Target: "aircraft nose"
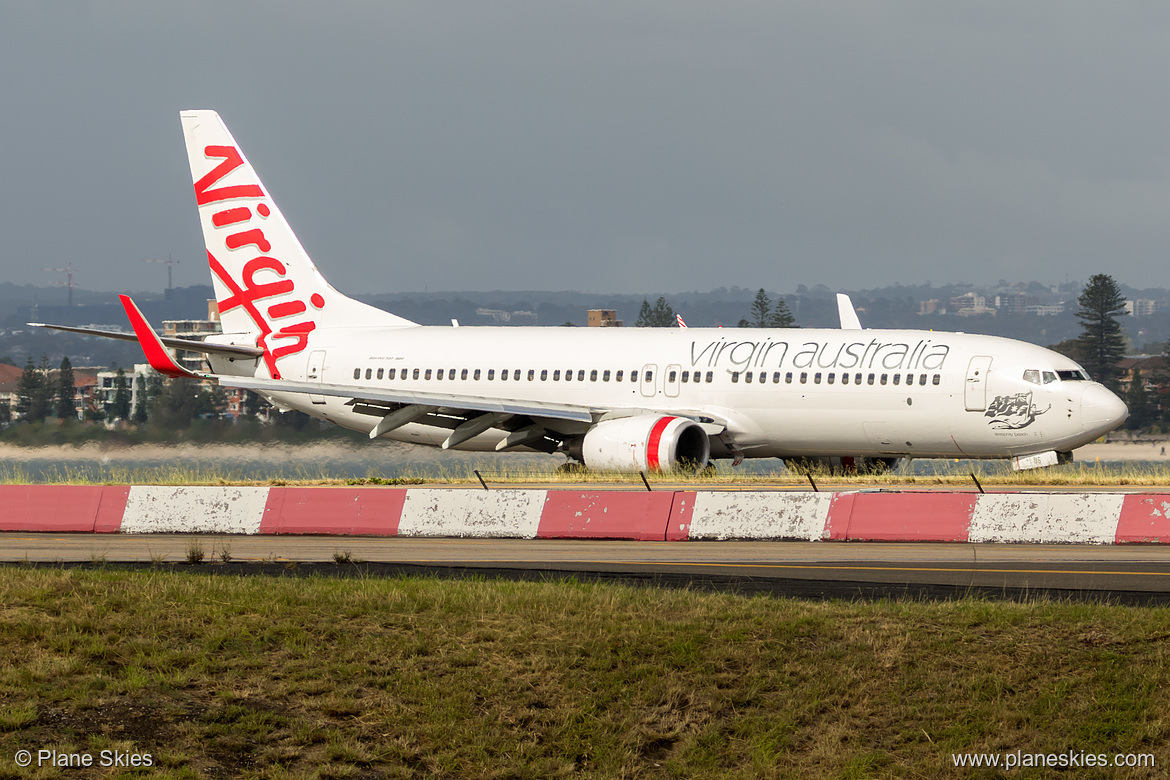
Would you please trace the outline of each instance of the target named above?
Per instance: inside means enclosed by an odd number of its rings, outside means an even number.
[[[1086,431],[1097,431],[1105,433],[1117,427],[1130,415],[1125,403],[1115,394],[1100,384],[1094,383],[1086,387],[1082,397],[1082,423]]]

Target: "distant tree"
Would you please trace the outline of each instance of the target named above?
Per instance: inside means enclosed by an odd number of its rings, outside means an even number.
[[[771,302],[764,288],[759,288],[750,309],[751,321],[754,327],[763,328],[768,327],[770,316]]]
[[[129,420],[131,411],[131,394],[129,384],[124,370],[119,367],[116,372],[114,382],[114,395],[110,410],[111,419]]]
[[[738,324],[739,327],[774,328],[783,328],[794,327],[794,318],[783,298],[778,299],[773,309],[771,301],[764,288],[760,288],[757,292],[750,310],[751,319],[741,319]]]
[[[15,367],[18,366],[11,356],[6,356],[0,359],[0,364],[10,365]]]
[[[7,423],[12,421],[12,409],[9,401],[5,400],[0,401],[0,423]]]
[[[50,412],[52,391],[49,384],[46,370],[37,367],[30,354],[18,382],[17,391],[17,413],[25,420],[32,422],[42,422]],[[47,365],[47,357],[41,361]]]
[[[148,421],[148,402],[146,384],[144,377],[139,375],[135,378],[136,390],[133,414],[133,418],[134,422],[140,425]]]
[[[1078,363],[1084,365],[1083,350],[1083,344],[1077,339],[1069,339],[1049,346],[1046,348],[1068,357]]]
[[[1150,401],[1140,369],[1135,369],[1125,400],[1129,410],[1129,417],[1124,426],[1130,430],[1140,430],[1152,424],[1155,418],[1155,411]]]
[[[249,391],[244,391],[241,407],[242,415],[247,418],[253,419],[257,419],[262,412],[266,412],[271,409],[271,405],[256,393]]]
[[[59,367],[56,396],[56,414],[59,419],[64,420],[68,419],[77,420],[77,409],[75,401],[75,379],[70,360],[66,355],[62,360]]]
[[[153,424],[167,430],[189,428],[194,415],[199,390],[197,385],[185,378],[173,378],[163,382],[162,391],[153,400],[150,418]]]
[[[1096,274],[1090,278],[1078,298],[1079,309],[1076,315],[1082,326],[1082,333],[1079,339],[1082,352],[1082,364],[1094,379],[1115,391],[1119,390],[1118,377],[1118,363],[1124,355],[1125,343],[1118,317],[1125,314],[1125,299],[1114,279],[1106,274]]]
[[[652,326],[653,312],[652,308],[648,300],[644,299],[642,302],[638,318],[636,322],[636,327],[648,327]]]
[[[789,309],[785,300],[782,296],[776,302],[768,322],[768,326],[774,328],[795,328],[795,318]]]
[[[673,327],[677,325],[676,315],[673,309],[667,302],[664,296],[660,296],[652,308],[648,301],[644,298],[635,327]]]
[[[210,388],[201,388],[196,396],[193,414],[199,417],[217,419],[222,416],[227,407],[227,399],[222,389],[218,385]]]

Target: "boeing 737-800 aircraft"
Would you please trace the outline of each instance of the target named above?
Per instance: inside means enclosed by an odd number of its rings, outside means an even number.
[[[846,466],[904,458],[1010,458],[1021,468],[1053,464],[1120,424],[1128,414],[1123,402],[1058,352],[999,337],[909,330],[861,330],[855,316],[843,316],[841,330],[671,328],[425,327],[344,296],[323,279],[218,114],[208,110],[180,114],[223,332],[200,343],[158,337],[128,298],[122,299],[151,365],[170,376],[194,375],[177,365],[167,347],[205,352],[212,377],[223,386],[255,391],[282,409],[294,409],[376,437],[468,450],[562,452],[597,470],[668,470],[684,464],[703,467],[713,458],[812,458]]]

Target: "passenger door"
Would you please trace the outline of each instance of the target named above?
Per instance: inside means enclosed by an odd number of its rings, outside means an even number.
[[[318,350],[310,353],[307,366],[306,377],[308,382],[314,382],[320,384],[323,380],[323,372],[326,352],[323,350]],[[322,405],[326,402],[324,396],[310,394],[309,398],[312,403]]]
[[[964,391],[965,407],[967,411],[985,411],[987,407],[987,377],[993,358],[989,356],[976,356],[971,359],[967,372]]]

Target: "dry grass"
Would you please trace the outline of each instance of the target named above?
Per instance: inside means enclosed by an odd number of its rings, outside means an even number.
[[[242,578],[166,572],[63,571],[16,568],[0,569],[0,775],[10,776],[14,751],[52,745],[71,751],[113,748],[150,752],[163,777],[792,777],[933,777],[952,774],[950,753],[987,750],[1142,752],[1170,762],[1170,666],[1166,648],[1170,615],[1163,609],[1042,603],[818,603],[602,585],[401,579],[354,580]],[[1152,777],[1150,770],[1083,770],[1079,777]]]
[[[473,470],[477,468],[489,486],[533,485],[543,487],[603,485],[626,485],[634,489],[644,489],[639,473],[583,471],[562,472],[532,465],[507,466],[489,459],[481,463],[450,465],[437,463],[401,472],[397,477],[384,478],[373,468],[364,478],[341,479],[296,468],[277,478],[259,480],[248,477],[244,471],[209,467],[191,468],[178,462],[154,468],[62,468],[48,471],[35,481],[19,464],[0,464],[0,484],[63,484],[86,485],[119,484],[259,486],[276,485],[457,485],[480,486]],[[811,472],[818,488],[828,490],[947,487],[973,489],[972,471],[983,485],[1001,488],[1055,486],[1170,487],[1170,465],[1143,463],[1079,463],[1015,473],[1005,461],[918,461],[913,471],[901,470],[881,475],[833,475],[823,470]],[[646,473],[651,487],[693,489],[747,489],[769,487],[809,488],[809,477],[805,473],[786,470],[777,460],[761,464],[746,463],[738,469],[721,462],[716,469],[700,475],[681,473]]]

